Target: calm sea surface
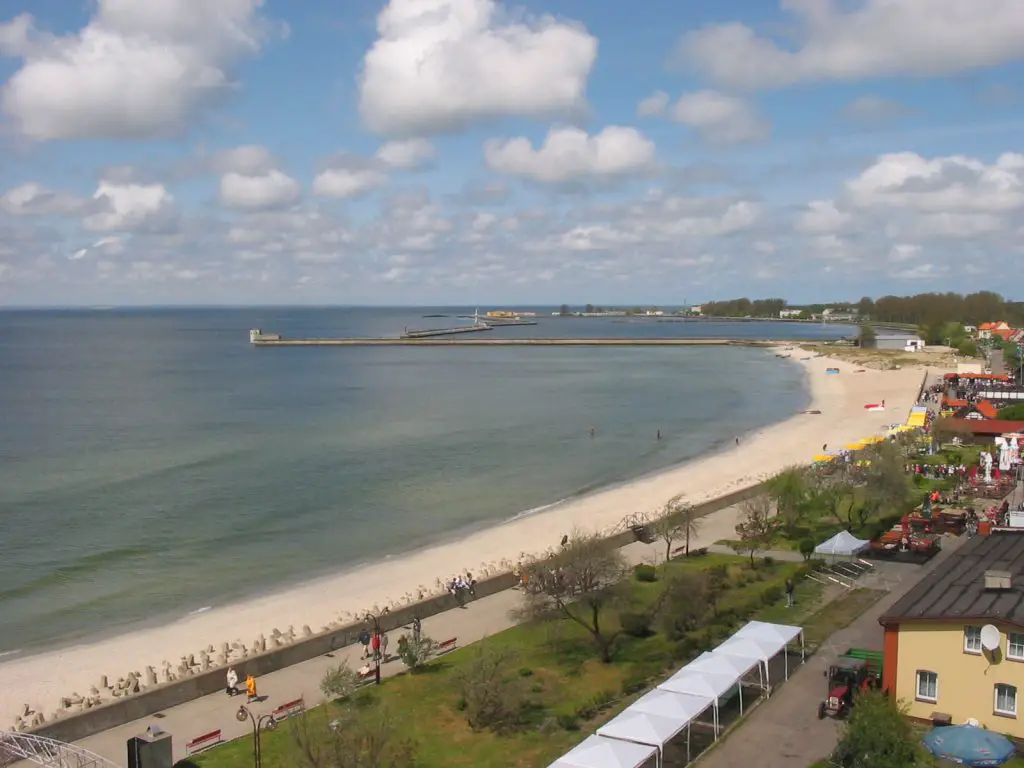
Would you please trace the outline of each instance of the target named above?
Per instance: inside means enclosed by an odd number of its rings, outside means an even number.
[[[734,348],[327,348],[255,349],[247,343],[250,327],[291,336],[380,336],[465,321],[422,318],[440,309],[263,309],[0,312],[0,653],[68,642],[113,627],[187,613],[441,539],[698,456],[739,434],[786,418],[808,402],[800,370],[761,350]],[[537,327],[496,329],[491,336],[720,336],[766,338],[825,338],[851,332],[849,328],[774,323],[686,323],[545,317]]]

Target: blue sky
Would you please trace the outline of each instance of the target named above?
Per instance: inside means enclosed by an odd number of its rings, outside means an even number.
[[[708,5],[653,0],[633,4],[567,0],[410,0],[289,3],[253,0],[36,0],[0,19],[0,305],[182,304],[678,303],[736,296],[782,296],[794,302],[941,290],[995,289],[1014,297],[1024,212],[1024,95],[1019,88],[1024,50],[1024,4],[1016,0],[732,0]]]

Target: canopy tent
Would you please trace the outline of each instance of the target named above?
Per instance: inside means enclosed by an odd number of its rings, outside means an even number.
[[[734,635],[719,645],[715,650],[714,654],[723,654],[741,658],[750,658],[759,660],[763,671],[766,692],[770,686],[769,663],[781,650],[776,643],[765,641],[750,637],[738,637]]]
[[[657,690],[669,692],[710,698],[712,702],[716,739],[718,733],[719,719],[718,715],[719,703],[722,699],[730,696],[734,689],[738,691],[740,714],[743,710],[743,701],[742,688],[739,684],[739,677],[735,675],[693,670],[686,666],[658,686]]]
[[[767,692],[767,687],[765,678],[766,672],[766,665],[759,651],[748,649],[736,649],[726,650],[720,646],[711,652],[706,652],[691,663],[691,667],[698,663],[704,663],[706,669],[714,669],[714,664],[725,664],[737,674],[740,680],[756,669],[758,673],[760,685]],[[705,657],[717,658],[717,662],[708,661],[702,662]]]
[[[814,552],[821,555],[844,556],[851,556],[860,552],[867,548],[871,543],[867,540],[860,540],[845,530],[838,533],[815,547]]]
[[[690,748],[690,717],[674,716],[666,716],[633,710],[631,706],[597,730],[598,736],[655,747],[662,756],[664,746],[685,729],[687,733],[687,762],[689,762]]]
[[[799,626],[776,624],[758,621],[751,621],[735,632],[728,642],[738,639],[751,639],[776,649],[773,656],[784,652],[784,659],[785,679],[788,679],[788,653],[785,653],[789,644],[798,639],[800,640],[801,660],[805,660],[806,656],[804,642],[803,629]]]
[[[645,768],[653,762],[659,752],[656,747],[596,736],[591,736],[549,766],[549,768]]]
[[[692,723],[709,709],[713,710],[713,724],[717,724],[717,718],[714,714],[716,703],[713,698],[672,692],[664,690],[655,689],[647,693],[632,704],[626,711],[636,711],[658,716],[671,717],[685,717],[687,724],[687,759],[690,760],[690,730]],[[717,740],[717,726],[714,731]]]

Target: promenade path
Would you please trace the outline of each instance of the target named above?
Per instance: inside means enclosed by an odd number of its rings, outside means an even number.
[[[759,768],[804,768],[829,755],[838,743],[839,722],[830,718],[817,720],[817,705],[827,692],[823,673],[833,661],[849,647],[882,648],[883,631],[878,622],[879,617],[920,580],[941,567],[952,552],[966,541],[966,537],[943,539],[943,550],[925,566],[885,564],[879,566],[877,575],[888,592],[848,627],[836,633],[768,699],[762,701],[725,739],[699,759],[698,768],[732,768],[755,765]]]
[[[172,734],[175,761],[185,758],[185,744],[198,736],[220,728],[226,741],[251,734],[251,724],[236,722],[235,713],[244,697],[229,697],[222,691],[80,740],[76,744],[120,765],[126,765],[127,739],[142,734],[151,723]],[[514,626],[508,612],[520,605],[521,597],[519,590],[508,590],[467,604],[464,609],[456,609],[422,620],[422,634],[440,642],[456,636],[460,647]],[[308,708],[326,700],[320,690],[320,682],[328,668],[346,659],[354,670],[360,667],[361,646],[356,645],[337,650],[330,657],[322,656],[258,678],[258,692],[267,699],[250,707],[255,714],[269,714],[277,707],[303,696]],[[712,545],[715,540],[734,536],[740,513],[738,505],[711,514],[703,518],[699,537],[691,541],[692,548]],[[651,544],[636,542],[621,549],[629,563],[659,562],[664,559],[665,544],[657,541]],[[389,677],[404,670],[401,660],[394,660],[382,665],[382,677]],[[394,652],[400,632],[391,632],[389,638],[389,650]]]

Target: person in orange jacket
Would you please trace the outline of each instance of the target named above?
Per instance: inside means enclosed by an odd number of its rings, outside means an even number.
[[[256,681],[253,675],[249,674],[246,678],[246,683],[247,699],[250,703],[258,698],[257,694]]]

